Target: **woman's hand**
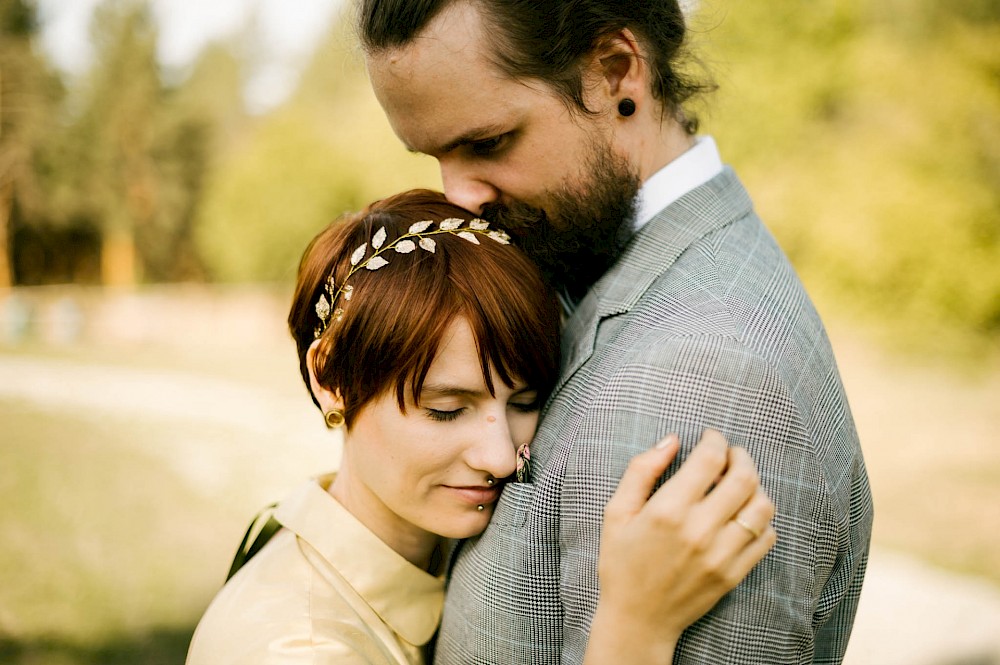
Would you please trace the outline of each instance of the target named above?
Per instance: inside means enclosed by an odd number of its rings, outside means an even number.
[[[615,493],[605,508],[599,565],[601,596],[592,625],[585,663],[671,663],[675,645],[683,630],[707,612],[726,593],[737,585],[774,544],[777,536],[770,524],[775,508],[762,489],[754,463],[744,449],[730,446],[720,432],[708,429],[677,473],[650,496],[656,483],[679,451],[677,435],[668,435],[653,448],[632,459]]]

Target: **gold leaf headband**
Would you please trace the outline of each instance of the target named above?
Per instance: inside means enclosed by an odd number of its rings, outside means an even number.
[[[321,324],[313,332],[318,339],[332,322],[339,321],[343,315],[343,309],[335,306],[339,298],[350,301],[354,287],[347,283],[355,273],[363,268],[373,272],[388,264],[389,260],[384,256],[392,250],[399,254],[409,254],[418,248],[431,253],[436,252],[436,243],[432,236],[446,233],[454,235],[476,245],[480,244],[478,236],[484,236],[505,245],[509,244],[510,236],[502,230],[490,230],[488,222],[478,218],[468,221],[458,218],[443,219],[434,229],[434,221],[422,221],[412,224],[407,232],[386,245],[386,231],[383,226],[372,236],[371,241],[360,246],[351,254],[350,262],[352,267],[341,286],[335,285],[333,272],[328,277],[324,286],[325,293],[321,295],[314,308]],[[368,256],[369,244],[373,252]]]

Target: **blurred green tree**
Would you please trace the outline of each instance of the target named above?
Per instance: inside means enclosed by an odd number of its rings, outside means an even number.
[[[764,4],[701,0],[693,34],[721,88],[709,102],[704,128],[718,137],[725,159],[738,167],[761,210],[821,307],[883,324],[893,344],[931,349],[936,345],[978,350],[1000,346],[1000,27],[1000,4],[994,0],[888,0],[875,4],[852,0],[776,1]],[[67,95],[29,44],[35,32],[33,4],[25,0],[0,0],[0,253],[0,284],[7,280],[11,219],[23,227],[83,228],[103,238],[104,283],[205,277],[225,281],[289,281],[305,242],[330,219],[390,193],[415,186],[440,187],[434,160],[408,154],[393,135],[368,85],[355,38],[347,21],[336,20],[304,69],[294,96],[266,115],[247,117],[241,100],[246,73],[266,56],[251,32],[205,50],[187,76],[167,86],[155,58],[157,35],[146,1],[104,0],[93,17],[96,64],[83,81],[70,80]]]
[[[162,96],[159,70],[155,57],[157,34],[146,4],[124,0],[104,0],[95,10],[91,22],[91,39],[95,53],[95,63],[88,75],[82,95],[81,112],[70,138],[70,160],[67,165],[77,180],[75,189],[80,214],[96,221],[102,232],[101,270],[103,284],[115,286],[134,284],[143,269],[135,246],[138,229],[153,224],[158,194],[154,151],[157,108]]]
[[[817,0],[811,3],[737,3],[723,17],[711,7],[701,20],[719,25],[710,32],[709,62],[716,69],[722,85],[710,130],[720,138],[725,157],[740,168],[763,214],[820,303],[880,324],[894,345],[977,355],[987,346],[1000,347],[1000,61],[1000,34],[997,3],[969,0],[953,3],[894,1],[874,4],[857,1]]]
[[[201,183],[209,160],[216,118],[205,104],[197,104],[163,83],[156,57],[157,31],[146,2],[135,0],[104,0],[95,10],[91,24],[91,36],[95,51],[95,62],[77,93],[75,119],[63,142],[58,165],[67,182],[60,200],[64,216],[88,220],[101,229],[101,282],[107,285],[130,285],[141,279],[156,281],[200,276],[202,270],[191,240],[191,225],[201,192]]]
[[[309,239],[340,213],[361,208],[370,201],[404,188],[438,185],[435,162],[408,154],[392,133],[368,85],[361,60],[345,23],[337,20],[318,46],[291,99],[268,115],[258,118],[246,135],[213,169],[199,214],[196,232],[197,244],[213,278],[224,281],[292,281],[298,261]]]
[[[159,224],[141,230],[137,238],[138,249],[146,262],[150,280],[205,277],[205,267],[195,243],[195,221],[203,200],[205,182],[214,165],[221,161],[244,130],[247,119],[242,100],[243,67],[229,43],[210,44],[204,49],[183,81],[165,95],[157,116],[158,139],[155,154],[160,183]]]
[[[32,48],[32,41],[38,30],[34,6],[22,0],[0,0],[0,288],[13,285],[11,254],[11,228],[15,217],[37,219],[46,216],[45,175],[42,163],[46,145],[62,93],[62,88],[57,78]]]
[[[203,118],[213,129],[210,152],[214,154],[227,151],[245,128],[248,120],[244,109],[242,93],[245,65],[241,60],[239,44],[235,40],[210,43],[200,52],[183,81],[177,86],[175,100],[185,114]]]

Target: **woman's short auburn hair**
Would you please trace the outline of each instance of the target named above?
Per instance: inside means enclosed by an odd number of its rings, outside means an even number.
[[[416,403],[445,331],[456,317],[463,317],[471,327],[477,345],[483,377],[490,394],[495,394],[490,369],[509,387],[518,379],[537,391],[544,402],[556,383],[559,369],[560,310],[556,298],[533,263],[512,245],[505,245],[483,236],[479,245],[449,233],[435,234],[436,251],[432,253],[419,249],[408,254],[387,253],[389,263],[376,271],[359,270],[349,279],[354,291],[348,303],[342,297],[333,305],[343,309],[343,315],[323,332],[314,358],[317,381],[326,388],[339,393],[344,402],[347,427],[368,403],[394,388],[400,410],[404,412],[407,389]],[[302,378],[309,388],[308,351],[321,324],[315,309],[331,273],[340,287],[351,269],[350,256],[354,250],[366,244],[381,227],[387,232],[386,244],[403,234],[417,221],[475,218],[469,211],[449,203],[442,194],[426,190],[412,190],[375,202],[361,212],[344,215],[319,233],[309,244],[302,257],[288,323],[297,347]]]

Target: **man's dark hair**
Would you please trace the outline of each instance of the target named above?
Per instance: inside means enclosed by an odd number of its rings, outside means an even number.
[[[653,96],[664,104],[664,109],[680,121],[689,134],[697,130],[697,119],[682,112],[683,104],[697,94],[715,89],[711,82],[698,80],[683,70],[687,60],[685,18],[677,0],[358,0],[358,32],[364,49],[372,54],[407,44],[421,32],[443,9],[457,1],[471,1],[482,13],[496,63],[505,73],[515,79],[536,79],[544,81],[582,112],[589,113],[583,99],[583,87],[580,68],[585,58],[603,39],[624,28],[632,30],[643,45],[651,72]]]

